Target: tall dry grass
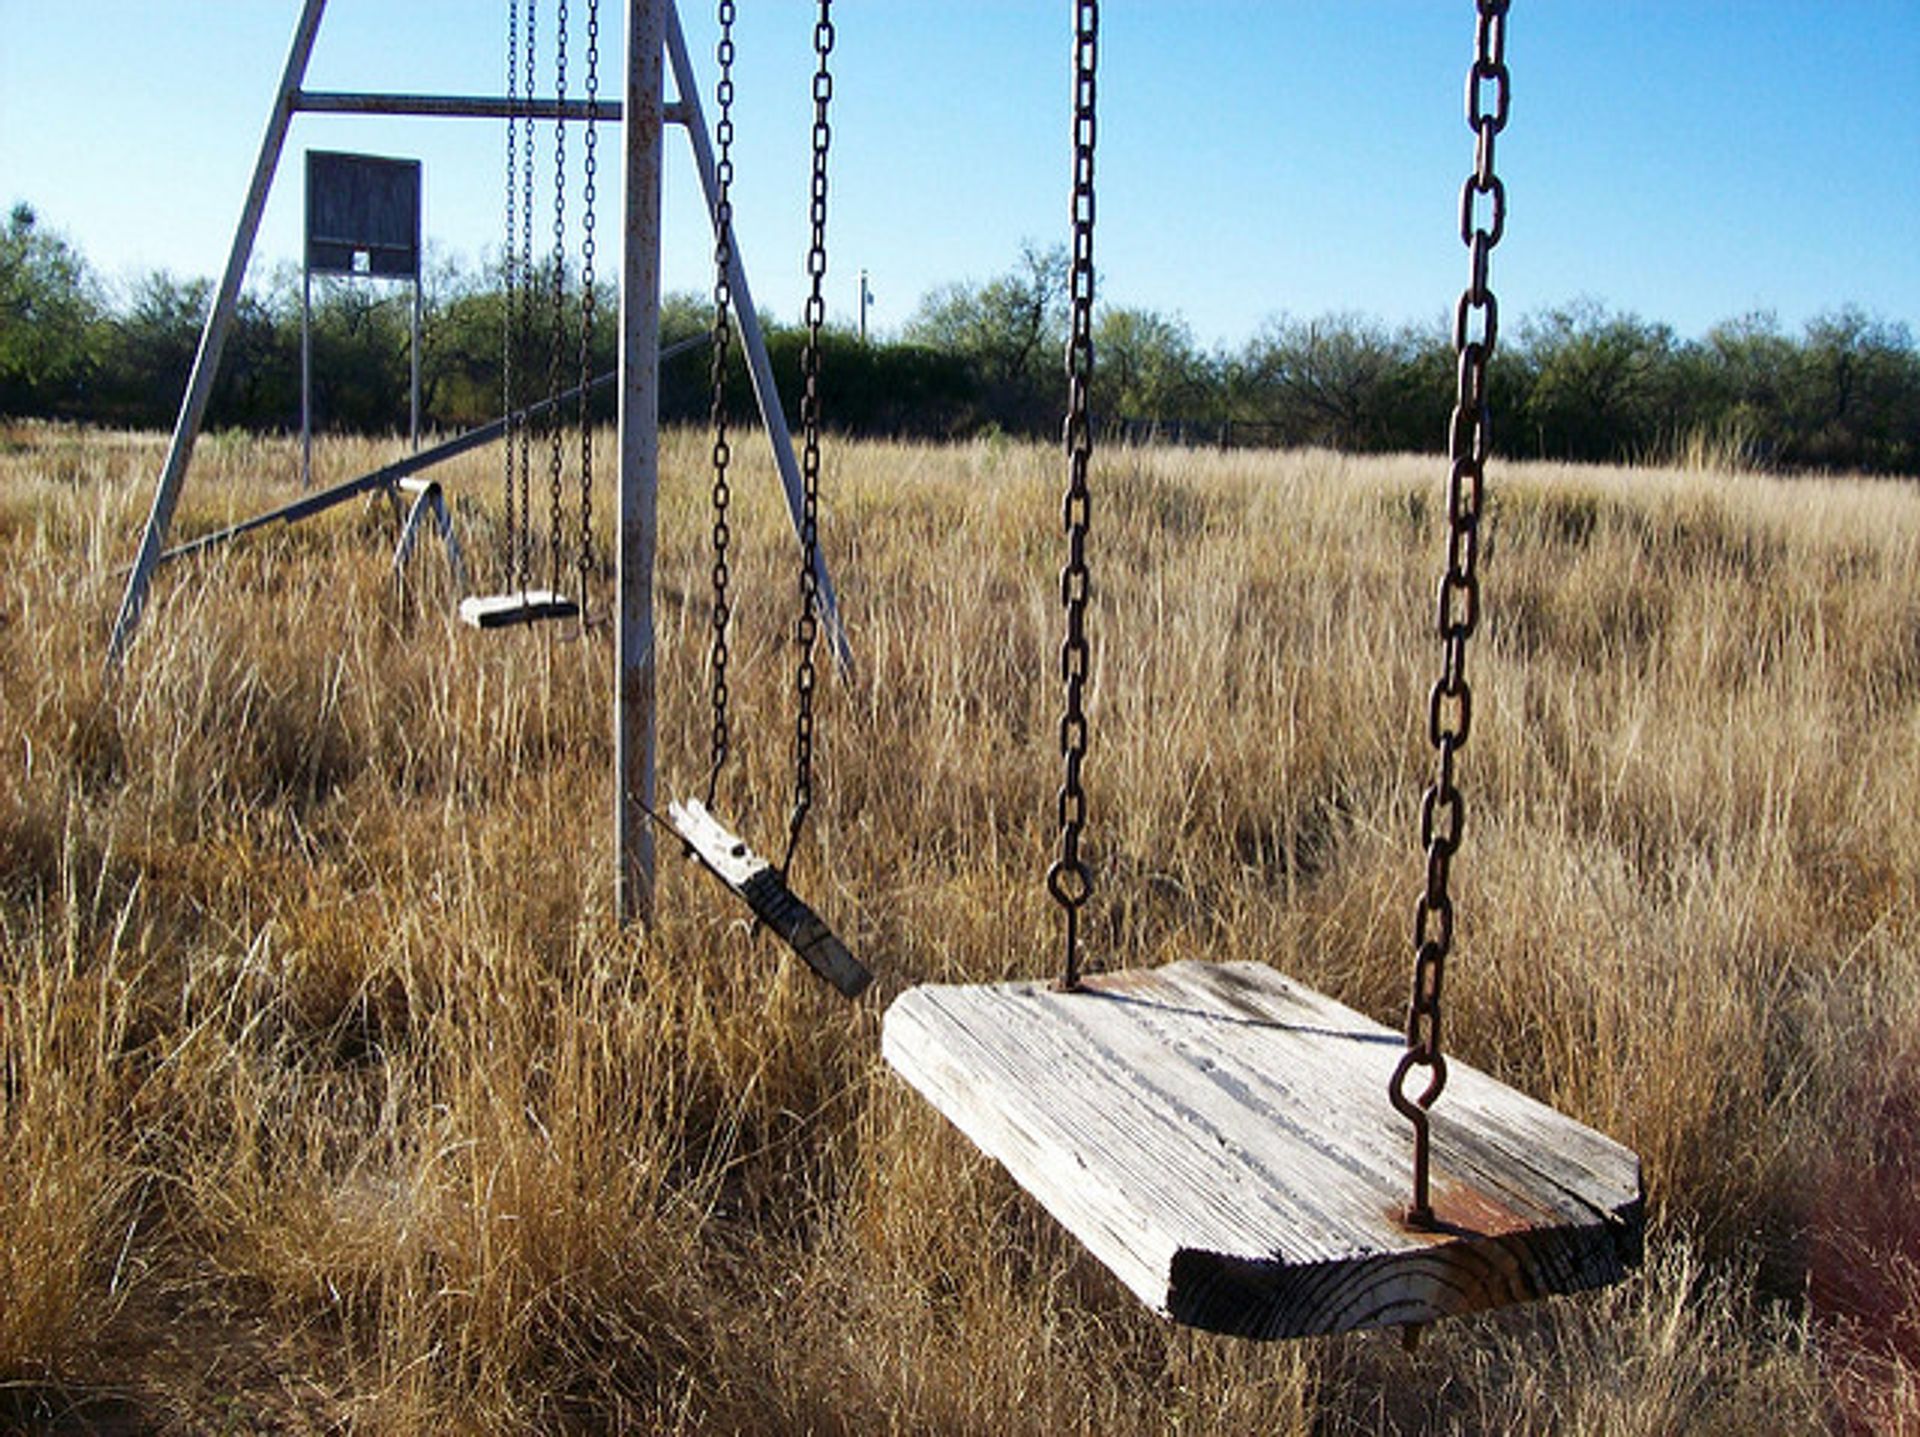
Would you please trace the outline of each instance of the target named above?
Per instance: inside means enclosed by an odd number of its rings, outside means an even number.
[[[1179,1331],[1150,1317],[878,1064],[877,1012],[910,982],[1048,972],[1058,940],[1039,882],[1052,834],[1057,462],[1022,444],[831,446],[829,543],[859,665],[825,690],[822,802],[797,880],[880,974],[876,995],[849,1009],[777,954],[697,872],[666,862],[653,932],[619,933],[609,906],[609,648],[605,629],[475,636],[449,625],[439,556],[423,547],[404,595],[385,572],[391,517],[356,505],[164,575],[121,684],[103,688],[99,656],[160,451],[157,438],[17,426],[0,434],[0,1422],[137,1430],[944,1432],[1883,1431],[1920,1428],[1920,1231],[1911,1216],[1920,1098],[1920,852],[1908,799],[1920,774],[1920,501],[1907,486],[1520,467],[1499,474],[1486,551],[1489,624],[1479,645],[1449,1031],[1460,1054],[1630,1142],[1646,1159],[1652,1224],[1647,1269],[1617,1292],[1445,1325],[1409,1356],[1390,1335],[1261,1348]],[[1150,450],[1098,461],[1093,790],[1101,961],[1259,958],[1391,1022],[1401,1002],[1413,889],[1439,474],[1427,462]],[[792,574],[768,466],[755,455],[738,484],[737,756],[719,806],[770,848],[787,805]],[[660,579],[663,788],[698,787],[706,759],[703,439],[669,440]],[[288,445],[219,437],[204,443],[177,525],[195,533],[287,496]],[[471,560],[498,545],[495,455],[447,473]],[[374,465],[382,446],[339,442],[320,451],[324,480]]]

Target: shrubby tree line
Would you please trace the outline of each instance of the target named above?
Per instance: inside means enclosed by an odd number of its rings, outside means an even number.
[[[1788,333],[1765,312],[1732,319],[1688,340],[1666,326],[1583,299],[1503,326],[1491,378],[1501,450],[1514,456],[1606,462],[1655,461],[1698,454],[1764,468],[1920,474],[1920,360],[1909,327],[1846,306]],[[1447,322],[1395,328],[1360,314],[1269,318],[1238,349],[1204,349],[1178,315],[1108,304],[1096,316],[1095,420],[1112,436],[1220,444],[1331,447],[1358,453],[1442,448],[1455,380]],[[866,343],[838,326],[825,335],[822,400],[834,427],[850,433],[919,437],[1058,433],[1068,276],[1064,250],[1026,245],[1003,275],[944,286],[925,297],[895,339]],[[17,203],[0,231],[0,415],[56,417],[141,428],[170,426],[197,344],[211,284],[157,271],[113,292],[65,238]],[[565,385],[578,374],[579,312],[571,305],[556,343],[548,300],[552,271],[532,277],[532,318],[506,352],[502,273],[436,260],[425,275],[421,400],[428,425],[454,431],[498,416],[503,365],[511,364],[528,399],[546,394],[556,349]],[[410,306],[403,286],[334,279],[316,283],[312,336],[316,422],[325,429],[396,433],[407,425]],[[271,430],[298,427],[301,278],[285,265],[244,297],[209,412],[211,425]],[[708,359],[696,350],[663,370],[662,415],[697,424],[708,414]],[[767,322],[769,349],[786,403],[796,406],[803,330]],[[707,301],[688,293],[667,298],[661,326],[665,343],[701,333],[711,323]],[[604,287],[591,353],[595,372],[613,368],[617,305]],[[738,345],[733,346],[726,401],[743,418],[753,405]]]

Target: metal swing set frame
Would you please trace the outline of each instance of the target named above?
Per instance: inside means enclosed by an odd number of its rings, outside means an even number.
[[[661,185],[664,130],[674,125],[686,132],[711,216],[720,221],[715,158],[675,0],[625,0],[628,65],[622,98],[615,100],[311,91],[303,82],[326,10],[326,0],[304,0],[221,279],[209,309],[150,510],[109,639],[107,669],[118,672],[146,609],[155,573],[166,562],[200,553],[271,524],[297,522],[366,493],[414,496],[397,559],[402,559],[425,518],[441,519],[438,488],[412,476],[606,386],[617,386],[619,495],[616,540],[615,907],[622,923],[651,920],[655,879],[656,745],[653,577],[657,531],[659,365],[706,336],[660,351]],[[168,534],[237,309],[247,266],[293,119],[300,114],[441,118],[599,121],[621,123],[625,206],[620,221],[618,369],[401,460],[173,548]],[[726,245],[732,306],[754,393],[796,535],[807,522],[803,481],[738,242],[729,225]],[[829,569],[815,545],[810,568],[819,620],[843,671],[851,656]],[[783,891],[761,919],[789,938],[797,901]],[[728,841],[713,855],[737,867],[745,846],[719,830]],[[703,861],[726,881],[726,873],[702,852]],[[667,70],[671,69],[675,96],[667,98]],[[802,934],[825,928],[814,917]]]

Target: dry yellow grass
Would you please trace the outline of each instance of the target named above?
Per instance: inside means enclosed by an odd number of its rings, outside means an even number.
[[[385,513],[353,507],[165,575],[120,687],[103,691],[98,661],[161,447],[158,439],[20,426],[0,440],[0,1422],[136,1430],[941,1432],[1884,1431],[1920,1428],[1920,1153],[1920,857],[1909,800],[1920,772],[1920,500],[1908,486],[1514,467],[1499,473],[1487,554],[1490,624],[1472,659],[1477,695],[1448,1024],[1456,1051],[1636,1146],[1646,1161],[1652,1220],[1648,1269],[1618,1292],[1442,1326],[1411,1357],[1381,1334],[1265,1348],[1180,1332],[1151,1318],[879,1065],[876,1017],[889,993],[917,980],[1049,972],[1058,940],[1039,882],[1052,834],[1057,461],[1038,447],[833,445],[829,543],[860,662],[853,682],[827,684],[821,806],[798,880],[881,975],[876,994],[850,1010],[746,929],[700,874],[666,863],[655,931],[621,935],[609,921],[607,634],[475,636],[448,626],[438,556],[423,550],[409,595],[390,590]],[[1425,461],[1139,451],[1098,462],[1094,946],[1107,963],[1255,957],[1392,1022],[1401,1003],[1414,885],[1439,469]],[[740,479],[739,761],[720,804],[767,848],[785,814],[791,577],[765,463]],[[666,788],[696,786],[706,753],[703,439],[669,440],[660,647]],[[285,497],[288,445],[221,437],[204,443],[178,525],[192,533]],[[496,538],[495,460],[480,454],[446,475],[475,560]],[[323,479],[372,466],[383,447],[324,447]]]

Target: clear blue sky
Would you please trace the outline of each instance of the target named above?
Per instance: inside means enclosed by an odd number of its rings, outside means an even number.
[[[1513,210],[1494,278],[1507,317],[1586,295],[1696,334],[1718,319],[1770,308],[1790,327],[1845,302],[1920,327],[1920,4],[1887,0],[1516,0],[1510,31],[1515,115],[1499,151]],[[1460,111],[1472,22],[1467,0],[1107,0],[1101,61],[1101,299],[1181,313],[1203,343],[1240,343],[1269,315],[1349,311],[1422,322],[1448,312],[1465,274],[1454,218],[1472,141]],[[153,268],[212,276],[220,269],[299,5],[288,0],[0,0],[0,202],[28,199],[116,282]],[[1061,0],[841,0],[838,15],[829,307],[849,318],[859,268],[871,270],[882,331],[898,326],[930,287],[1008,269],[1023,239],[1061,239],[1066,212],[1069,7]],[[799,0],[741,0],[736,202],[742,246],[764,310],[795,318],[802,294],[811,10]],[[300,151],[309,146],[417,156],[426,162],[429,242],[470,262],[501,242],[501,126],[496,122],[303,119],[297,120],[251,274],[297,256]],[[505,0],[332,0],[307,80],[311,88],[500,92]],[[707,242],[683,140],[670,131],[666,275],[668,288],[705,289]],[[684,9],[690,41],[710,91],[713,20],[705,0]],[[605,92],[617,94],[622,26],[606,0]],[[617,140],[607,135],[603,215],[617,213]]]

